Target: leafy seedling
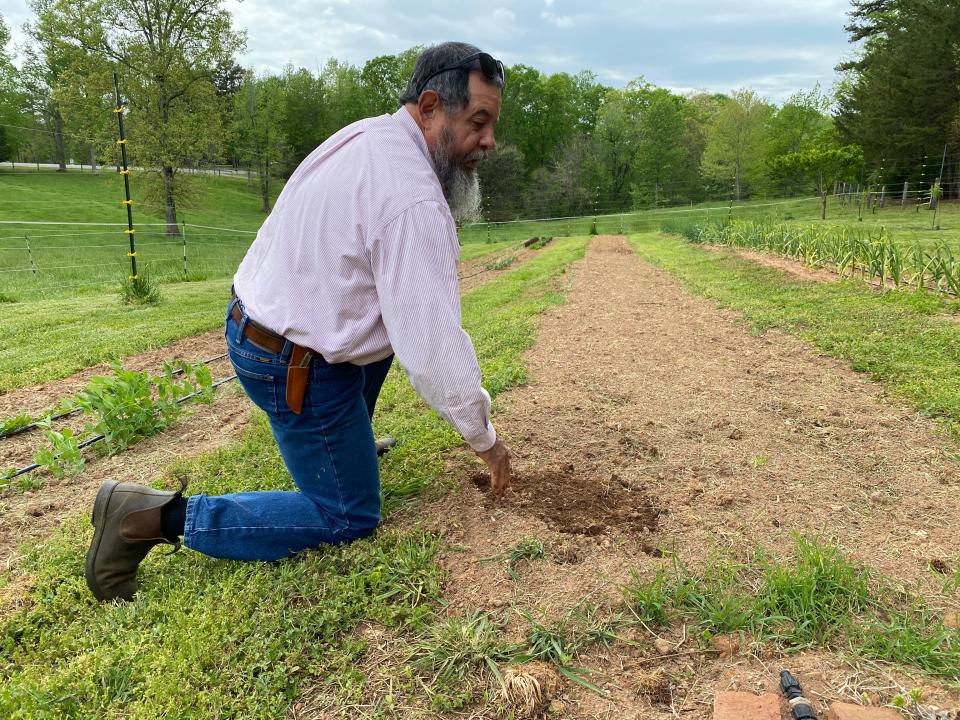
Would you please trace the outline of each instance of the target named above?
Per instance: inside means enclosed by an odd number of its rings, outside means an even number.
[[[84,470],[85,462],[82,453],[78,446],[78,439],[70,428],[64,428],[60,431],[53,430],[49,418],[38,422],[38,427],[44,430],[44,435],[50,445],[37,451],[34,460],[57,478],[62,478],[78,474]]]

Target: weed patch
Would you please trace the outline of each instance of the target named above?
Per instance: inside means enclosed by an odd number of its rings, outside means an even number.
[[[726,555],[710,559],[700,572],[692,572],[674,557],[672,572],[662,571],[646,582],[636,575],[620,590],[634,619],[644,624],[663,624],[678,618],[693,622],[705,643],[717,634],[740,633],[749,636],[756,643],[774,643],[788,652],[819,646],[842,647],[863,656],[916,667],[932,675],[956,682],[960,677],[960,631],[945,627],[941,614],[933,611],[925,598],[896,589],[892,582],[847,559],[837,547],[798,535],[792,558],[778,560],[759,552],[747,562],[739,562]],[[944,605],[954,602],[949,588],[945,588]]]

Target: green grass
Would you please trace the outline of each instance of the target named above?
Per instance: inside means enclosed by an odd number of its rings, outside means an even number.
[[[626,213],[602,214],[597,216],[596,232],[602,234],[625,234],[657,231],[664,222],[700,223],[719,222],[729,218],[741,220],[761,220],[772,223],[795,222],[803,224],[820,220],[820,199],[774,200],[746,201],[732,204],[715,202]],[[941,230],[932,230],[933,213],[924,207],[917,213],[914,205],[902,211],[897,202],[875,212],[865,212],[861,222],[856,206],[831,197],[828,201],[827,225],[856,226],[877,232],[881,225],[908,246],[915,240],[925,245],[943,241],[960,253],[960,203],[942,203],[938,221]],[[502,223],[481,223],[465,226],[459,235],[465,244],[489,242],[518,242],[533,237],[579,235],[591,234],[594,222],[593,216],[557,220],[525,220]]]
[[[12,718],[284,718],[291,702],[307,683],[321,679],[348,699],[362,693],[365,679],[354,670],[365,644],[353,632],[361,620],[376,622],[415,635],[436,624],[441,574],[435,559],[439,540],[430,533],[382,531],[372,539],[346,547],[326,548],[275,564],[216,561],[186,550],[170,558],[154,552],[140,569],[141,592],[131,604],[97,605],[83,580],[83,555],[91,533],[86,512],[81,512],[31,550],[16,573],[29,576],[30,604],[0,620],[0,716]],[[526,378],[521,354],[534,338],[537,314],[562,299],[553,289],[552,280],[585,251],[583,238],[553,244],[532,260],[463,298],[464,322],[476,345],[487,387],[494,396]],[[378,405],[377,431],[390,433],[402,441],[382,462],[383,487],[387,512],[443,485],[444,455],[461,443],[454,430],[425,407],[396,369],[390,374]],[[259,413],[240,443],[168,468],[167,475],[188,474],[192,494],[292,487],[264,417]],[[461,661],[453,658],[453,677],[460,673]]]
[[[130,274],[129,243],[124,231],[127,218],[122,202],[124,195],[122,178],[109,168],[98,176],[78,172],[14,174],[0,170],[0,192],[4,196],[0,220],[49,221],[80,223],[116,223],[117,227],[40,225],[0,225],[0,291],[9,298],[23,300],[98,292],[104,284],[112,286]],[[164,228],[149,225],[164,222],[163,208],[144,200],[145,184],[133,170],[131,177],[138,272],[148,272],[153,279],[170,281],[231,276],[266,215],[261,210],[258,188],[244,179],[199,175],[183,175],[190,199],[178,208],[178,219],[194,225],[205,225],[247,231],[239,233],[188,227],[186,231],[186,273],[183,238],[166,236]],[[274,197],[283,185],[276,181]]]
[[[229,295],[230,279],[222,279],[167,285],[162,288],[163,299],[158,305],[122,305],[115,293],[20,303],[0,312],[0,392],[69,375],[90,365],[118,360],[123,356],[167,345],[179,339],[222,326]]]
[[[639,255],[676,275],[690,292],[708,297],[722,306],[741,312],[757,333],[773,327],[795,334],[828,354],[847,360],[856,371],[865,372],[926,414],[943,419],[954,432],[960,432],[960,339],[956,319],[960,313],[960,305],[924,292],[880,292],[857,280],[817,283],[790,278],[782,272],[760,266],[736,255],[733,251],[707,252],[674,236],[648,234],[631,237],[631,244]]]
[[[649,581],[636,574],[621,590],[630,611],[637,622],[660,624],[683,619],[706,643],[716,634],[740,634],[755,644],[773,644],[788,653],[819,646],[840,649],[862,656],[914,667],[954,683],[960,682],[960,630],[944,627],[943,609],[957,602],[956,593],[948,588],[938,597],[921,596],[898,587],[893,581],[848,559],[837,547],[817,539],[797,536],[792,556],[775,558],[757,550],[745,561],[724,554],[708,558],[702,570],[694,573],[675,557],[672,571],[661,570]]]

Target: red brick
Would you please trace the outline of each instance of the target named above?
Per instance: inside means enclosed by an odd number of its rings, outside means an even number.
[[[827,714],[827,720],[903,720],[903,716],[898,711],[888,708],[884,708],[870,707],[840,702],[831,704]]]
[[[726,691],[715,696],[713,720],[781,720],[781,702],[779,696],[772,694],[756,695],[751,693]]]

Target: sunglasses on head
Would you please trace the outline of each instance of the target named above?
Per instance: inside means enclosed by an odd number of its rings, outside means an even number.
[[[502,62],[494,58],[489,54],[485,52],[479,52],[470,55],[455,63],[441,68],[437,70],[425,78],[419,85],[417,89],[417,97],[422,93],[427,83],[436,76],[448,71],[458,69],[471,64],[475,61],[479,62],[481,70],[486,78],[492,81],[498,77],[502,83],[504,80],[504,67]]]

